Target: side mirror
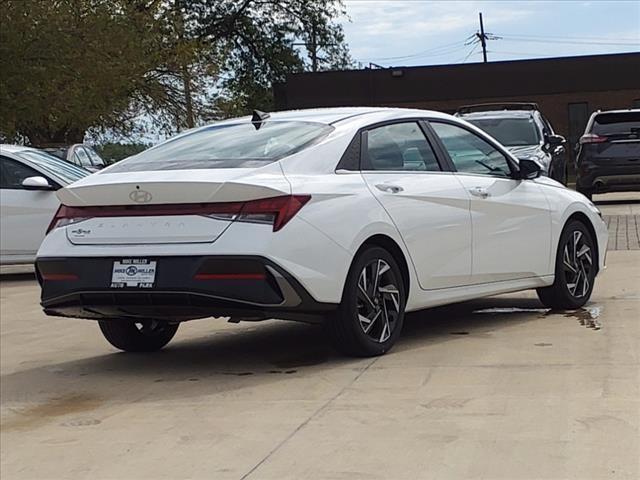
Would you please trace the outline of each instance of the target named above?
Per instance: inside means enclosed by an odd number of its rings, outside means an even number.
[[[56,188],[51,185],[47,179],[41,176],[32,176],[34,177],[29,177],[23,180],[21,184],[25,190],[35,190],[46,191],[53,190]]]
[[[541,166],[535,161],[529,158],[523,158],[519,160],[519,178],[524,180],[525,179],[534,179],[540,176],[542,172]]]
[[[559,135],[549,135],[546,137],[546,141],[550,147],[555,147],[560,146],[566,143],[566,140],[563,136]]]

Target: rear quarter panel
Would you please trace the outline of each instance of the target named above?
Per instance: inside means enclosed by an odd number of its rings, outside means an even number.
[[[407,307],[411,309],[417,301],[416,294],[419,290],[415,269],[401,237],[391,219],[367,187],[359,171],[318,175],[301,175],[291,174],[287,176],[292,185],[292,194],[310,194],[313,200],[296,215],[332,240],[336,249],[348,252],[349,260],[346,265],[338,266],[334,280],[341,294],[348,271],[353,257],[364,243],[374,235],[384,235],[394,241],[403,253],[409,272],[410,286]],[[318,252],[318,262],[328,261],[327,257],[332,255],[332,251]]]

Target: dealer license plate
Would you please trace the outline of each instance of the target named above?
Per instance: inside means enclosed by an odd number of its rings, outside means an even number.
[[[156,261],[151,261],[147,259],[124,259],[120,261],[114,261],[112,273],[111,288],[153,288],[155,280],[156,270]]]

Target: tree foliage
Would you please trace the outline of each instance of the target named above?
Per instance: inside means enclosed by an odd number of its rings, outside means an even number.
[[[32,144],[81,142],[88,129],[128,135],[140,124],[152,123],[154,128],[169,132],[192,126],[205,120],[244,113],[251,108],[271,109],[273,103],[271,89],[274,82],[283,81],[287,74],[313,68],[318,70],[347,67],[351,62],[337,17],[343,13],[341,0],[1,0],[2,27],[0,33],[0,133],[9,139],[25,138]]]
[[[154,59],[146,54],[155,50],[151,44],[153,37],[143,35],[141,30],[131,26],[136,20],[135,16],[115,15],[109,1],[53,1],[9,0],[2,3],[2,26],[0,36],[1,81],[0,85],[1,131],[10,138],[18,134],[28,138],[32,143],[71,142],[82,141],[85,131],[92,126],[118,125],[126,128],[132,117],[131,105],[144,82],[144,75],[153,67]]]
[[[96,149],[102,158],[109,163],[117,162],[123,159],[141,152],[150,147],[152,145],[141,143],[114,143],[110,142],[99,145]]]

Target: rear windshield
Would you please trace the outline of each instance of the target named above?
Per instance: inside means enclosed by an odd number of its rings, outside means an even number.
[[[632,129],[637,131],[640,127],[640,111],[632,111],[628,112],[602,113],[595,116],[592,128],[592,133],[605,136],[619,134],[632,134]]]
[[[265,121],[258,130],[250,122],[209,126],[186,133],[118,163],[110,169],[108,173],[115,172],[190,169],[240,168],[259,167],[296,153],[319,141],[332,131],[333,127],[321,123],[294,121]]]
[[[537,127],[532,117],[520,118],[468,119],[466,120],[478,127],[493,137],[506,147],[515,146],[536,145],[540,143],[540,140]]]

